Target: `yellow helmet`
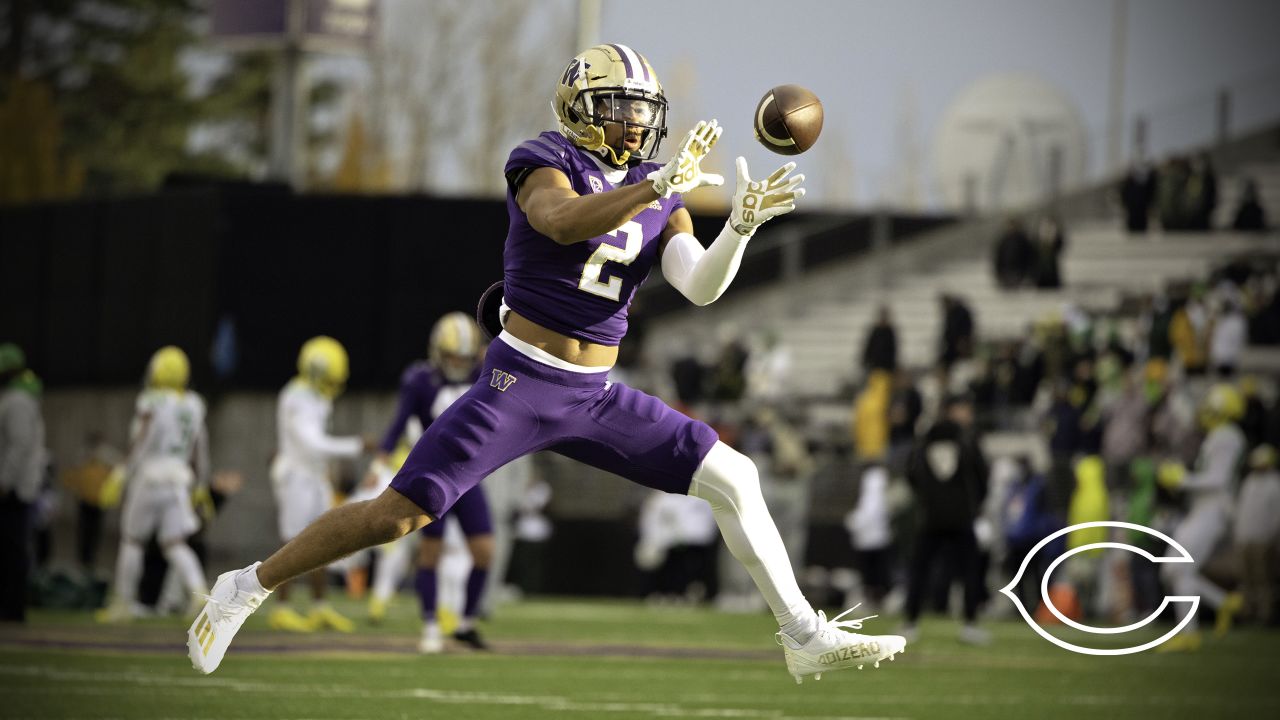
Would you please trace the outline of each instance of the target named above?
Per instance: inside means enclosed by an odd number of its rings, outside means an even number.
[[[146,382],[147,386],[154,389],[166,389],[180,391],[185,390],[189,382],[190,366],[188,358],[184,351],[177,347],[171,345],[163,347],[154,353],[149,362],[147,371]]]
[[[1234,386],[1227,384],[1217,384],[1212,387],[1204,401],[1202,408],[1202,419],[1205,425],[1212,428],[1224,423],[1237,420],[1244,415],[1245,405],[1243,398],[1239,392]]]
[[[343,346],[336,340],[327,336],[319,336],[309,340],[303,345],[298,358],[298,369],[301,378],[319,392],[327,397],[334,398],[342,392],[349,375],[349,367],[348,356]]]
[[[667,133],[666,120],[667,101],[653,68],[644,57],[627,46],[619,44],[601,44],[588,49],[571,60],[557,84],[553,107],[559,121],[560,132],[577,146],[597,153],[618,168],[652,159]],[[643,128],[644,134],[635,154],[622,148],[612,148],[605,143],[604,122],[616,122]]]
[[[465,312],[451,312],[440,318],[433,327],[428,346],[428,360],[451,381],[460,382],[468,380],[478,361],[482,348],[481,331],[475,320]]]

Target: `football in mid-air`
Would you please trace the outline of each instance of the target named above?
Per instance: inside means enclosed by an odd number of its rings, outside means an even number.
[[[806,151],[817,141],[822,128],[824,115],[821,102],[816,95],[800,85],[787,84],[775,87],[766,93],[760,101],[755,112],[754,125],[756,138],[769,150],[784,155],[795,155]]]

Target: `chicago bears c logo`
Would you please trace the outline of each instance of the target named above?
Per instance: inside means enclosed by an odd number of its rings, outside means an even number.
[[[1075,554],[1103,548],[1121,549],[1136,553],[1155,563],[1193,563],[1194,559],[1179,543],[1163,533],[1141,525],[1118,521],[1094,521],[1075,525],[1059,530],[1037,543],[1024,559],[1012,581],[999,591],[1011,599],[1020,613],[1033,630],[1047,640],[1067,650],[1083,654],[1105,656],[1133,654],[1160,645],[1182,630],[1191,620],[1198,608],[1200,596],[1166,596],[1157,610],[1147,617],[1123,627],[1097,627],[1076,622],[1060,611],[1051,600],[1049,593],[1050,578],[1054,570],[1063,562]],[[1051,634],[1035,622],[1028,611],[1019,600],[1014,589],[1020,581],[1034,555],[1056,538],[1068,533],[1094,527],[1109,527],[1138,531],[1160,539],[1174,548],[1178,554],[1161,557],[1157,557],[1141,547],[1117,542],[1103,542],[1091,543],[1071,549],[1050,563],[1044,572],[1040,588],[1042,601],[1047,609],[1062,622],[1071,627],[1084,632],[1103,635],[1119,634],[1140,629],[1158,618],[1172,601],[1186,603],[1190,606],[1187,613],[1173,629],[1156,639],[1133,647],[1113,648],[1089,648],[1073,644]]]

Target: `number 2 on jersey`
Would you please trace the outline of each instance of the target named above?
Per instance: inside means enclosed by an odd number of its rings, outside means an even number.
[[[585,264],[579,282],[579,289],[610,300],[619,301],[623,279],[617,276],[610,277],[607,283],[600,280],[604,262],[615,262],[625,266],[631,264],[638,256],[643,245],[643,227],[632,219],[607,235],[617,237],[620,232],[625,242],[625,247],[620,248],[603,241],[591,255]]]

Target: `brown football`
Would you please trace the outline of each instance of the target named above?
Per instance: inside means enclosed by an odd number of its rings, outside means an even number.
[[[822,128],[824,115],[821,101],[809,90],[798,85],[786,84],[771,89],[760,101],[755,112],[754,127],[757,140],[771,151],[785,155],[795,155],[806,151],[817,141]]]

